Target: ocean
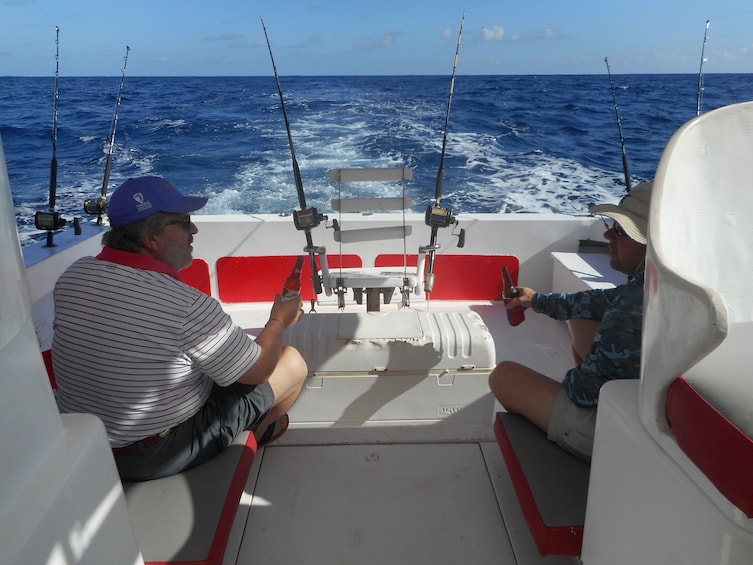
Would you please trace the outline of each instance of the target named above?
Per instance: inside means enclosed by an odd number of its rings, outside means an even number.
[[[552,213],[583,214],[594,202],[617,201],[625,192],[620,139],[612,91],[605,75],[488,76],[456,76],[444,160],[444,178],[441,203],[456,213]],[[299,206],[289,144],[274,76],[257,77],[124,77],[107,194],[129,177],[156,173],[170,180],[184,193],[210,196],[209,204],[199,213],[288,213]],[[328,170],[339,167],[413,166],[414,178],[407,187],[414,211],[423,213],[435,196],[450,86],[450,76],[280,76],[280,80],[307,203],[326,213],[337,187],[329,182]],[[56,208],[64,218],[83,217],[83,200],[101,195],[121,75],[108,77],[60,77],[55,152],[57,163]],[[34,212],[49,210],[50,165],[53,158],[54,78],[0,77],[0,127],[22,245],[45,239],[34,227]],[[681,125],[697,115],[698,75],[612,75],[633,185],[652,178],[666,142]],[[753,74],[705,74],[702,111],[753,99]]]

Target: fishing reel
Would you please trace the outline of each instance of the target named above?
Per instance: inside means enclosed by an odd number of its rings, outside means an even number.
[[[425,216],[425,224],[433,228],[443,228],[448,227],[453,224],[457,224],[457,220],[452,214],[451,208],[443,208],[436,204],[434,205],[428,205]]]
[[[36,212],[34,217],[35,227],[39,230],[47,231],[49,232],[58,230],[64,227],[66,223],[65,219],[61,217],[59,212]]]
[[[327,221],[327,216],[319,213],[316,208],[309,208],[302,210],[293,210],[293,218],[296,229],[303,231],[307,231],[319,225],[323,221]]]
[[[87,199],[84,201],[83,208],[85,212],[90,215],[101,215],[106,213],[107,207],[107,202],[105,197],[101,197],[94,199]]]
[[[427,206],[425,217],[425,224],[431,227],[433,235],[438,228],[446,228],[452,225],[457,226],[459,223],[456,217],[452,215],[451,209],[447,208],[443,208],[437,204]],[[458,236],[457,247],[462,248],[465,246],[465,229],[460,229],[457,235],[453,229],[453,234]],[[426,249],[436,249],[436,243],[434,240]]]

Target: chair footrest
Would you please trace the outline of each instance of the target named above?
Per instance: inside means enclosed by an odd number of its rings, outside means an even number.
[[[541,555],[580,555],[583,535],[590,466],[547,439],[546,435],[534,425],[519,415],[507,413],[498,413],[495,422],[495,433],[511,477],[516,494],[530,531]]]
[[[407,273],[397,268],[393,270],[367,269],[339,269],[330,271],[328,280],[322,282],[329,288],[338,288],[338,279],[341,279],[341,286],[348,288],[399,288],[403,287],[404,279],[408,278],[408,287],[415,288],[418,282],[414,269]]]

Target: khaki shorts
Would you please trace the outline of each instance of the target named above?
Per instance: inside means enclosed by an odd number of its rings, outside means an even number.
[[[569,397],[563,387],[556,398],[550,417],[547,433],[548,439],[556,443],[562,448],[585,461],[590,462],[592,453],[596,419],[596,407],[586,408],[576,405]]]

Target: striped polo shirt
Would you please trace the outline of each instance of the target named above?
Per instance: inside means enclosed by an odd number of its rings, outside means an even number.
[[[260,346],[230,319],[216,300],[182,282],[178,273],[162,262],[143,255],[105,248],[99,256],[80,258],[60,276],[54,289],[55,317],[52,351],[53,367],[58,388],[56,395],[59,409],[64,413],[89,413],[97,415],[104,423],[112,446],[119,447],[159,433],[186,420],[198,412],[209,396],[214,382],[223,387],[234,383],[255,363],[261,352]]]

